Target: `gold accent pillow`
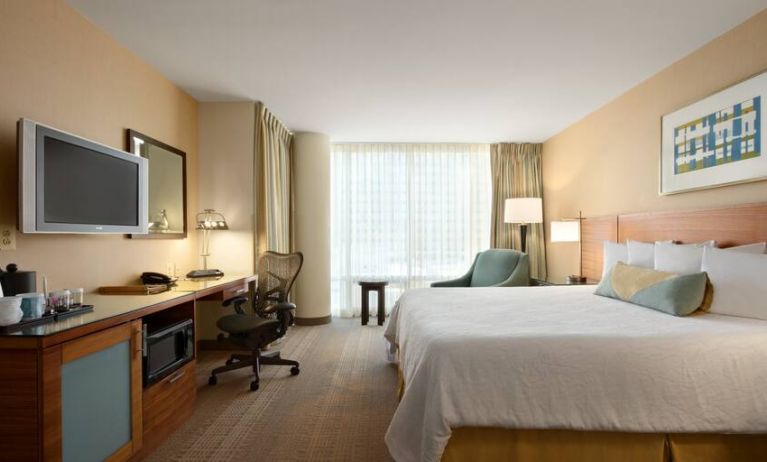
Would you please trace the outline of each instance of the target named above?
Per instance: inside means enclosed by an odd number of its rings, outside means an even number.
[[[702,306],[705,298],[708,279],[706,273],[702,272],[693,274],[680,275],[637,266],[633,266],[618,262],[597,287],[595,294],[617,299],[677,316],[685,316],[691,314]]]

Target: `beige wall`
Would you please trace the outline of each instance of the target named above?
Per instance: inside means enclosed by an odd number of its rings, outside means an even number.
[[[767,69],[767,9],[642,83],[545,142],[543,149],[544,209],[549,234],[548,220],[577,215],[579,209],[588,217],[615,213],[682,209],[767,201],[767,181],[659,197],[660,120],[662,116],[759,72]],[[549,275],[560,278],[577,270],[577,245],[565,243],[547,243]]]
[[[77,13],[62,0],[0,1],[0,222],[17,225],[17,195],[16,122],[19,117],[26,117],[120,149],[125,149],[125,129],[132,128],[187,152],[189,191],[188,204],[190,212],[197,209],[197,102]],[[169,241],[153,240],[130,240],[123,236],[53,235],[17,235],[17,250],[0,252],[0,263],[15,262],[24,268],[48,274],[51,288],[82,286],[92,290],[100,285],[130,283],[144,270],[166,271],[168,264],[175,263],[181,272],[196,265],[196,238],[193,231],[189,239]]]
[[[254,272],[254,191],[253,187],[255,110],[255,102],[230,102],[226,103],[199,103],[199,163],[200,171],[199,186],[200,208],[213,208],[223,213],[229,226],[230,230],[211,233],[209,267],[219,269],[229,274],[245,274]],[[219,302],[202,302],[197,311],[198,338],[203,339],[215,339],[219,332],[215,325],[217,319],[226,314],[232,314],[232,308],[223,308]]]
[[[231,102],[227,103],[199,103],[199,124],[200,174],[199,183],[200,209],[213,208],[225,215],[230,230],[212,233],[209,266],[231,273],[248,273],[254,270],[254,243],[253,239],[254,201],[253,181],[255,102]]]

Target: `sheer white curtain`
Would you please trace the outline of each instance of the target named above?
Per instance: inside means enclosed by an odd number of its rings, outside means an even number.
[[[457,277],[465,273],[477,252],[490,246],[491,186],[489,144],[334,144],[332,148],[332,231],[332,315],[345,317],[359,316],[361,297],[358,280],[389,280],[386,292],[387,313],[404,289],[428,286],[429,282]],[[371,300],[371,311],[375,312],[375,300]]]

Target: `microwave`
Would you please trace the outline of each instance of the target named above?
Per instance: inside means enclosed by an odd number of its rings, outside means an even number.
[[[162,379],[193,359],[194,355],[194,326],[192,318],[171,325],[155,326],[144,324],[143,329],[143,381],[145,387]]]

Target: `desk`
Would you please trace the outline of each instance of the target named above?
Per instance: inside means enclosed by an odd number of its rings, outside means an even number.
[[[180,316],[196,320],[195,309],[198,300],[223,300],[246,292],[249,284],[255,281],[255,275],[227,276],[217,280],[184,280],[167,292],[154,295],[108,295],[90,294],[85,297],[85,303],[94,305],[94,311],[58,322],[32,327],[13,333],[0,335],[0,416],[0,459],[17,461],[58,460],[78,460],[77,448],[73,449],[71,423],[88,422],[87,406],[72,407],[71,402],[92,398],[85,392],[92,384],[123,380],[114,387],[98,387],[92,391],[94,405],[100,402],[124,402],[123,415],[114,415],[114,429],[108,428],[110,434],[124,432],[124,437],[105,449],[107,453],[97,453],[98,457],[113,460],[139,460],[148,454],[183,423],[192,414],[196,392],[194,376],[195,359],[185,365],[179,371],[146,388],[142,387],[141,351],[142,345],[142,325],[144,318],[172,317]],[[92,375],[92,383],[83,381]],[[96,365],[87,370],[88,364]]]

